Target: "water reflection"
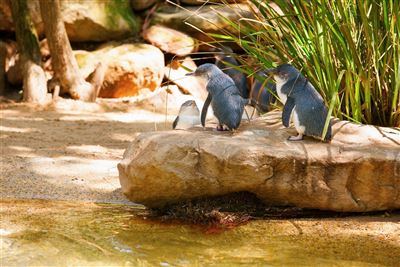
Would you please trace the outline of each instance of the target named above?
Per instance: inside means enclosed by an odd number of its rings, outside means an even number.
[[[94,204],[76,204],[63,202],[30,200],[25,201],[3,200],[1,204],[0,244],[1,252],[1,266],[29,265],[78,266],[242,266],[395,266],[400,262],[400,245],[388,242],[382,237],[359,233],[325,233],[322,226],[317,224],[317,220],[307,222],[310,226],[314,223],[323,230],[310,233],[301,231],[293,225],[294,221],[283,220],[267,221],[255,221],[242,226],[215,234],[210,234],[202,228],[185,225],[161,223],[142,219],[143,207],[139,206],[98,205]],[[398,224],[391,223],[392,228],[391,232],[400,234]]]

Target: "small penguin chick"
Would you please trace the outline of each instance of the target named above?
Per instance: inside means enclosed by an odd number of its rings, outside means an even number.
[[[332,137],[332,134],[330,118],[327,118],[328,112],[323,99],[314,87],[296,68],[289,64],[284,64],[277,67],[266,71],[267,75],[272,75],[276,83],[276,91],[284,106],[282,114],[282,122],[285,127],[289,127],[290,120],[293,119],[294,125],[299,135],[289,137],[288,140],[293,141],[302,140],[304,135],[311,136],[326,141],[330,141]],[[322,139],[323,131],[326,120],[329,120],[328,128],[325,137]]]
[[[247,78],[245,74],[229,65],[240,66],[238,62],[233,55],[234,55],[233,50],[229,47],[223,46],[220,48],[216,48],[214,49],[216,53],[214,55],[216,59],[215,65],[223,71],[227,75],[232,78],[240,93],[243,98],[249,98],[249,90],[247,84]]]
[[[204,128],[208,107],[211,104],[215,116],[218,120],[218,125],[217,130],[222,130],[224,125],[228,127],[229,130],[233,130],[238,128],[240,124],[244,109],[244,106],[248,101],[241,96],[239,91],[234,82],[228,75],[223,72],[214,64],[206,63],[198,67],[195,72],[186,74],[188,76],[193,75],[206,80],[206,88],[209,93],[202,109],[201,116],[201,122]]]
[[[181,105],[178,116],[176,118],[173,123],[173,129],[187,129],[195,126],[196,125],[200,124],[200,113],[195,101],[193,100],[188,100]]]

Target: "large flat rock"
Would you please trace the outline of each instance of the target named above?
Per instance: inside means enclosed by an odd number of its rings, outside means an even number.
[[[130,200],[151,207],[157,207],[198,197],[223,195],[227,193],[243,191],[252,192],[267,204],[276,205],[294,205],[299,207],[338,211],[359,212],[400,208],[400,128],[386,128],[354,124],[346,121],[335,121],[333,125],[333,142],[326,143],[310,138],[295,143],[286,140],[289,135],[296,133],[293,128],[286,129],[281,125],[279,112],[271,112],[250,122],[244,122],[236,133],[218,132],[209,127],[204,130],[199,127],[184,131],[169,131],[138,134],[125,152],[123,160],[118,164],[119,176],[123,192]]]

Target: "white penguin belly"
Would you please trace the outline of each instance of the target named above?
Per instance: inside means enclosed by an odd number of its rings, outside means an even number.
[[[296,110],[296,105],[293,109],[292,114],[292,120],[298,133],[300,134],[304,134],[305,132],[305,128],[306,130],[305,126],[301,125],[300,122],[299,117]]]
[[[190,116],[179,116],[179,119],[177,125],[175,129],[187,129],[195,126],[201,123],[200,120],[199,116],[192,116],[188,115]]]
[[[287,99],[287,95],[283,93],[281,89],[285,82],[283,81],[278,80],[280,79],[276,79],[276,87],[277,93],[283,105],[284,104],[285,104]]]

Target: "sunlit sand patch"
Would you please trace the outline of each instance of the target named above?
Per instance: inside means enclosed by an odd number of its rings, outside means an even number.
[[[9,132],[27,133],[30,132],[41,132],[38,129],[34,128],[20,128],[12,127],[0,126],[0,131]]]
[[[84,154],[85,153],[106,153],[110,150],[106,148],[99,145],[82,145],[80,146],[68,146],[66,149],[67,151],[71,151],[80,153]]]
[[[85,122],[96,121],[114,121],[130,123],[138,122],[151,123],[172,122],[174,120],[177,114],[172,114],[165,116],[165,114],[154,113],[152,112],[139,110],[138,112],[134,113],[107,113],[79,115],[64,115],[59,118],[59,120],[64,121],[71,121],[84,120]]]
[[[86,188],[103,189],[112,190],[119,188],[118,171],[116,167],[119,161],[120,160],[108,160],[90,159],[78,157],[63,156],[65,157],[47,158],[49,157],[40,157],[29,159],[30,168],[37,174],[42,176],[49,184],[70,184],[81,185]],[[67,177],[70,179],[63,179]]]
[[[38,117],[23,116],[11,117],[11,114],[9,117],[5,116],[2,118],[3,120],[16,121],[26,120],[27,121],[43,121],[46,119]]]
[[[8,146],[8,148],[16,151],[23,152],[30,152],[34,150],[32,149],[27,147],[17,146]]]
[[[133,141],[136,135],[133,133],[129,135],[130,134],[122,134],[114,133],[116,134],[112,134],[111,137],[112,139],[120,141]]]

